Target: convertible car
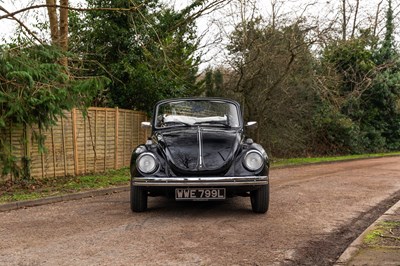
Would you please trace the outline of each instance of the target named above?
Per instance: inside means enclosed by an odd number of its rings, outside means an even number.
[[[243,132],[245,127],[255,126],[257,122],[249,122],[245,125],[242,116],[240,106],[236,101],[220,98],[180,98],[160,101],[155,105],[152,122],[142,122],[142,127],[151,128],[152,134],[145,144],[138,146],[132,153],[130,169],[131,177],[130,203],[133,212],[141,212],[147,210],[147,200],[149,196],[165,196],[173,198],[178,201],[200,201],[223,200],[229,197],[238,196],[250,196],[252,210],[257,213],[266,213],[269,205],[269,161],[266,153],[262,146],[245,137]]]

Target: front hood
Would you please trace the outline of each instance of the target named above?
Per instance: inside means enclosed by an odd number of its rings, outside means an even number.
[[[234,130],[227,130],[204,128],[199,127],[188,129],[159,133],[157,137],[161,149],[163,149],[169,164],[176,174],[195,174],[208,173],[219,174],[227,171],[231,165],[235,154],[237,152],[240,142],[240,134]]]

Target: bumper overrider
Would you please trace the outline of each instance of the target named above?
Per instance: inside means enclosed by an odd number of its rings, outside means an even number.
[[[256,186],[265,185],[269,184],[269,176],[241,176],[239,177],[133,177],[131,181],[133,186],[158,187],[172,187],[183,186],[187,187],[204,186]]]

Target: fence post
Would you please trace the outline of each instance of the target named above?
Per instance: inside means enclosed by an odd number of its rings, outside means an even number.
[[[125,150],[126,142],[126,122],[127,124],[126,119],[126,114],[127,114],[125,110],[124,112],[124,125],[123,140],[123,158],[122,162],[123,161],[122,165],[125,165],[125,154],[126,152],[125,153],[126,148]]]
[[[52,125],[50,129],[51,137],[52,150],[52,154],[53,160],[52,159],[53,166],[53,176],[55,179],[56,175],[56,154],[55,150],[54,135],[53,127]]]
[[[141,127],[140,116],[138,115],[136,115],[137,123],[137,127],[138,131],[137,136],[137,144],[135,145],[138,145],[142,143],[143,143],[143,142],[140,135],[142,134],[140,134],[141,132]]]
[[[40,154],[41,162],[42,178],[45,178],[46,177],[45,172],[45,166],[44,155],[44,151],[41,151]],[[42,135],[42,130],[40,126],[39,129],[39,134]],[[42,144],[45,145],[45,143]]]
[[[94,147],[95,145],[94,152],[94,172],[96,172],[97,162],[97,109],[95,109],[95,117],[94,134]]]
[[[23,157],[22,166],[23,174],[24,178],[32,178],[31,173],[31,130],[29,126],[25,123],[23,125],[23,139],[24,137],[23,146]],[[12,128],[10,128],[10,132],[12,132]]]
[[[62,139],[62,151],[63,155],[64,169],[64,176],[66,176],[68,171],[67,157],[66,152],[66,145],[65,136],[66,138],[64,122],[63,116],[61,116],[61,121]]]
[[[77,129],[76,112],[76,108],[73,108],[72,111],[72,122],[73,140],[74,159],[74,172],[75,176],[78,175],[78,154],[77,135]]]
[[[12,122],[10,122],[9,131],[8,138],[9,136],[9,148],[10,154],[11,156],[13,151],[12,134],[13,126]],[[15,181],[16,179],[16,178],[11,171],[10,177],[11,181]]]
[[[84,129],[84,166],[83,173],[86,174],[87,172],[87,153],[86,149],[87,143],[86,124],[86,119],[89,119],[89,110],[87,110],[87,116],[85,117],[83,117]]]
[[[117,106],[115,109],[115,131],[114,152],[114,169],[118,169],[118,153],[119,135],[119,110]]]
[[[102,170],[106,171],[106,165],[107,149],[107,132],[108,122],[107,124],[108,117],[108,113],[106,108],[105,110],[105,135],[104,152],[104,169]]]

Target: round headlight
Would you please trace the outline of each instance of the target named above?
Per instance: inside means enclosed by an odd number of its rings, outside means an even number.
[[[260,152],[253,150],[254,151],[250,151],[245,155],[244,160],[243,162],[245,167],[250,171],[255,171],[259,170],[263,167],[264,163],[264,159]]]
[[[157,160],[153,154],[149,153],[142,153],[138,158],[136,162],[137,163],[137,167],[141,173],[149,174],[155,172],[158,166],[158,164]]]

